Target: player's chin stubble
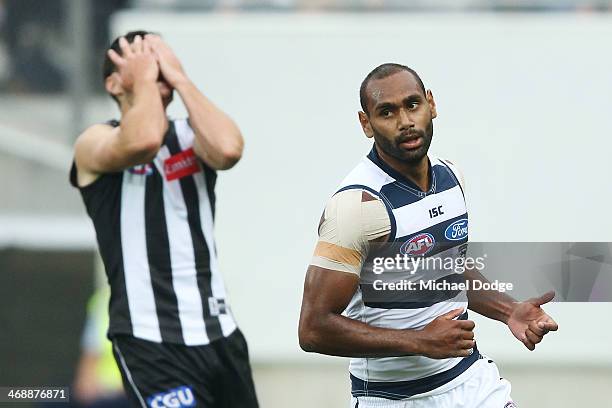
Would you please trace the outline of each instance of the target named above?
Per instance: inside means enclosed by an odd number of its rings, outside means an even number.
[[[381,134],[374,129],[373,128],[375,142],[381,150],[388,155],[402,162],[410,164],[415,164],[421,161],[426,156],[432,140],[433,134],[433,123],[431,120],[425,130],[419,130],[415,131],[409,136],[399,136],[391,140]],[[406,150],[399,145],[407,139],[414,137],[415,134],[423,138],[423,145],[416,149]]]

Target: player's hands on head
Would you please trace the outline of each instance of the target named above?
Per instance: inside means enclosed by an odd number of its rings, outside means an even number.
[[[544,336],[549,332],[558,330],[558,324],[548,315],[544,311],[541,306],[551,301],[555,295],[555,291],[550,291],[539,297],[533,298],[526,301],[516,303],[509,318],[507,323],[509,328],[515,337],[520,341],[530,350],[534,350],[537,344],[541,342]]]
[[[167,43],[158,35],[152,34],[145,35],[145,42],[149,44],[159,65],[163,78],[175,89],[180,83],[185,81],[188,79],[180,61]]]
[[[120,78],[122,87],[127,91],[131,91],[135,83],[139,81],[150,81],[155,82],[159,75],[159,67],[150,45],[140,36],[136,36],[131,45],[123,36],[119,40],[119,44],[121,51],[121,55],[113,50],[108,50],[108,56],[115,65]]]
[[[421,352],[419,354],[432,358],[439,359],[455,357],[465,357],[470,355],[475,344],[473,330],[475,326],[475,322],[468,320],[454,320],[466,311],[462,307],[451,311],[438,317],[425,326],[420,332],[419,339]]]

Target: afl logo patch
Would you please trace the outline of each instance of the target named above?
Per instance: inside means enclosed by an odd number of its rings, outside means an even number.
[[[447,240],[455,241],[462,240],[468,236],[468,218],[464,218],[454,222],[447,227],[445,231],[445,236]]]
[[[138,165],[128,169],[128,172],[135,175],[143,175],[147,176],[153,174],[153,169],[152,165],[147,163],[148,164]]]
[[[410,256],[423,256],[430,252],[434,248],[435,244],[435,240],[432,234],[426,233],[422,233],[414,236],[408,241],[403,244],[400,248],[400,253]]]

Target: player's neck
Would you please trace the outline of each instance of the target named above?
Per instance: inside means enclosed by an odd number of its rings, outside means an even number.
[[[421,191],[425,192],[429,190],[429,160],[427,154],[417,162],[411,163],[407,163],[397,159],[387,154],[381,149],[377,149],[379,156],[392,168],[414,183]]]

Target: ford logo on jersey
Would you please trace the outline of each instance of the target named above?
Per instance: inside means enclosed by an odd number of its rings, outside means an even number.
[[[148,398],[147,401],[151,408],[174,408],[195,407],[196,405],[195,397],[191,388],[187,386],[181,386],[165,392],[156,394]]]
[[[428,253],[434,248],[435,244],[435,240],[432,234],[426,233],[422,233],[412,237],[409,241],[405,242],[400,248],[400,253],[410,256],[423,256]]]
[[[447,240],[455,241],[463,239],[467,237],[468,233],[468,218],[464,218],[454,222],[447,227],[445,231],[445,236]]]

